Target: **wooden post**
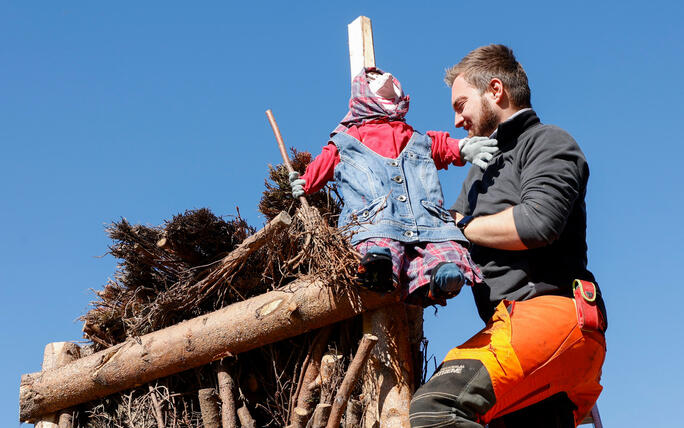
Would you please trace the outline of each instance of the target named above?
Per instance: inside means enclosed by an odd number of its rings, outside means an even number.
[[[237,410],[237,414],[241,424],[242,428],[256,428],[256,422],[251,415],[248,408],[247,408],[246,404],[242,404],[244,405]]]
[[[310,412],[306,409],[298,407],[295,407],[290,418],[292,422],[287,428],[302,428],[306,426],[308,419],[309,421]]]
[[[352,80],[364,67],[375,67],[375,61],[373,39],[371,20],[368,17],[360,16],[348,25],[348,33],[351,76]]]
[[[331,411],[332,405],[325,403],[319,403],[316,407],[313,415],[311,419],[311,428],[325,428]]]
[[[405,305],[398,304],[377,310],[363,315],[364,333],[377,336],[379,341],[372,353],[365,376],[364,389],[366,408],[366,426],[372,426],[379,422],[381,427],[409,427],[408,410],[412,393],[413,375],[412,361],[408,333],[408,326]],[[352,80],[364,67],[375,67],[374,43],[370,19],[361,15],[348,26],[351,75]]]
[[[327,387],[331,382],[336,369],[336,367],[343,358],[343,356],[336,351],[329,351],[321,358],[320,371],[319,375],[314,382],[318,387],[323,388]]]
[[[365,375],[363,388],[364,402],[366,406],[365,419],[365,426],[373,426],[377,423],[382,427],[394,427],[409,428],[409,408],[413,390],[413,367],[408,334],[408,325],[405,304],[398,303],[385,308],[376,310],[364,315],[364,332],[373,334],[379,338],[378,343],[373,350]]]
[[[367,291],[350,289],[348,293],[335,291],[324,282],[308,278],[297,280],[288,285],[288,289],[268,292],[228,306],[216,311],[125,342],[77,360],[61,368],[22,376],[20,388],[20,420],[34,422],[43,416],[74,405],[90,401],[217,360],[276,342],[347,319],[360,313],[391,303],[395,297]]]
[[[331,330],[329,326],[320,330],[316,335],[309,349],[298,385],[299,389],[296,394],[296,410],[292,413],[291,424],[292,428],[303,428],[308,420],[308,416],[312,413],[315,404],[313,401],[313,394],[315,390],[315,380],[320,377],[321,360],[324,353],[327,349]],[[297,413],[297,408],[305,412],[306,417],[301,417],[302,412]]]
[[[362,426],[362,406],[359,400],[354,399],[350,399],[346,411],[344,421],[344,428],[356,428]]]
[[[59,368],[79,358],[80,356],[80,347],[74,343],[68,342],[54,342],[47,345],[44,350],[44,355],[42,367],[43,371]],[[71,428],[71,412],[66,409],[55,414],[46,416],[35,424],[36,428]]]
[[[221,363],[217,371],[218,384],[219,388],[219,394],[222,404],[221,408],[222,422],[222,428],[238,428],[235,396],[236,384],[225,363]]]
[[[73,412],[72,412],[68,410],[64,410],[59,412],[59,420],[58,424],[59,428],[72,428],[73,426]]]
[[[219,409],[219,405],[215,388],[205,388],[198,391],[198,395],[204,428],[221,428],[221,419]]]
[[[153,409],[154,415],[158,428],[165,428],[164,417],[162,412],[161,407],[157,398],[156,389],[152,384],[148,384],[148,388]]]

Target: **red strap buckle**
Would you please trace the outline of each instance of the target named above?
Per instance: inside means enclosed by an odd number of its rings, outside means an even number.
[[[575,279],[573,283],[573,289],[577,295],[577,289],[579,289],[579,293],[583,299],[590,303],[594,302],[596,299],[597,290],[596,292],[596,285],[592,282],[583,280]]]

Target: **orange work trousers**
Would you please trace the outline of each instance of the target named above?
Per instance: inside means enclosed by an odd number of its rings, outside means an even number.
[[[590,411],[602,389],[600,382],[601,370],[606,350],[604,334],[597,331],[584,331],[578,325],[574,300],[566,297],[556,296],[541,296],[521,302],[502,301],[485,328],[465,343],[451,350],[444,361],[475,359],[482,362],[490,376],[496,400],[492,408],[479,417],[478,422],[484,425],[496,418],[536,403],[560,392],[564,392],[577,408],[573,413],[576,427]]]

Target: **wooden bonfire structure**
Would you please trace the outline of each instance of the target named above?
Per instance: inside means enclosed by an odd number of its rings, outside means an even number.
[[[422,308],[400,304],[397,294],[381,294],[357,288],[350,273],[358,261],[341,232],[331,227],[332,217],[323,219],[317,211],[322,202],[295,209],[292,199],[259,231],[244,234],[244,239],[202,271],[178,269],[182,245],[170,237],[170,225],[164,230],[135,229],[123,220],[113,228],[136,238],[129,241],[115,235],[133,255],[151,266],[155,275],[184,286],[158,291],[136,291],[135,298],[149,292],[150,308],[140,309],[135,322],[116,319],[100,323],[85,318],[84,333],[94,344],[83,349],[72,343],[63,342],[47,344],[41,372],[22,375],[20,390],[20,420],[42,427],[119,426],[113,418],[103,418],[106,412],[122,412],[127,426],[227,428],[265,426],[311,427],[409,427],[408,412],[410,398],[422,375]],[[349,25],[349,47],[352,79],[364,66],[375,66],[371,24],[369,19],[361,16]],[[254,257],[284,252],[283,260],[272,265],[269,275],[261,273],[261,288],[253,288],[254,282],[243,280],[266,259]],[[267,184],[268,191],[281,193],[289,191],[285,166],[270,169],[274,185]],[[322,252],[343,248],[333,267],[319,268],[315,260]],[[196,379],[180,393],[174,390],[169,379]],[[121,291],[121,286],[114,282],[97,294],[101,297]],[[271,372],[272,389],[260,384],[260,370]],[[122,314],[138,311],[130,299],[118,307]],[[197,308],[206,308],[210,301],[220,308],[189,316]],[[176,309],[182,322],[174,322],[164,307]],[[189,302],[181,299],[191,293],[201,297]],[[303,164],[297,153],[294,164],[301,171]],[[260,369],[253,369],[261,357],[265,362]],[[270,353],[254,354],[268,348]],[[281,410],[275,416],[273,406]],[[148,413],[143,418],[136,411]]]

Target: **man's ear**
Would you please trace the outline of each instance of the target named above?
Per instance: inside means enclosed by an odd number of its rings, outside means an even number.
[[[492,78],[487,89],[487,93],[491,98],[493,102],[499,104],[503,98],[505,94],[504,88],[503,84],[501,80],[497,78]]]

